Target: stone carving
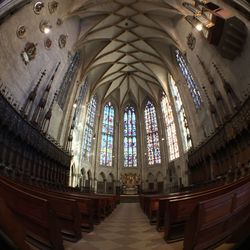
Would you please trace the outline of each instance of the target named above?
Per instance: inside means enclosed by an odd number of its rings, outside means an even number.
[[[23,25],[22,25],[18,27],[16,33],[16,34],[18,38],[23,39],[25,35],[26,31],[26,27]]]
[[[53,1],[48,3],[48,7],[50,14],[54,13],[58,7],[59,3],[57,1]]]
[[[41,11],[44,7],[44,3],[40,1],[36,2],[33,8],[33,10],[35,14],[39,15]]]
[[[58,18],[56,23],[58,26],[62,25],[63,22],[62,19]]]
[[[33,60],[35,58],[36,54],[36,46],[38,45],[30,42],[27,42],[24,48],[24,51],[21,52],[21,56],[26,66],[31,60]]]
[[[136,187],[134,186],[139,185],[139,181],[140,179],[138,175],[137,174],[133,174],[129,173],[130,174],[125,174],[121,175],[122,184],[128,187]]]
[[[129,174],[125,174],[121,175],[121,179],[123,192],[125,194],[137,194],[138,192],[138,185],[140,185],[140,176],[136,174],[128,173]]]
[[[67,42],[67,35],[61,34],[63,35],[60,35],[58,42],[58,44],[61,49],[65,47]]]
[[[44,45],[46,49],[50,49],[52,45],[52,40],[50,38],[46,38],[44,44]]]
[[[194,50],[196,43],[196,39],[192,33],[189,33],[187,37],[187,43],[188,47],[192,50]]]

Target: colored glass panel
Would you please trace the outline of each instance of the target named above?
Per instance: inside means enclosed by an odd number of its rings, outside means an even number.
[[[95,120],[96,113],[96,109],[97,103],[95,95],[91,100],[88,107],[86,121],[84,133],[83,142],[83,157],[85,160],[89,160],[92,148],[93,133]]]
[[[176,59],[183,76],[187,84],[189,91],[191,95],[196,108],[199,109],[201,105],[202,101],[201,99],[201,95],[190,71],[186,62],[186,61],[183,56],[179,50],[176,50]]]
[[[192,146],[192,142],[191,137],[185,112],[180,95],[178,89],[172,76],[170,74],[169,76],[169,82],[170,88],[174,101],[174,103],[178,119],[180,130],[182,138],[183,147],[184,151],[185,151],[189,150]]]
[[[169,100],[166,95],[163,95],[161,102],[161,106],[165,125],[165,130],[167,139],[169,154],[169,159],[170,161],[175,159],[179,157],[179,149],[177,137],[176,130],[172,108],[170,104]]]
[[[160,145],[159,141],[158,128],[156,113],[156,111],[154,105],[149,101],[148,101],[145,108],[144,113],[145,121],[146,133],[147,149],[148,161],[149,165],[160,164],[161,162]]]
[[[136,132],[136,120],[135,109],[131,106],[127,106],[124,113],[124,167],[137,167],[137,151]]]
[[[100,165],[105,166],[112,166],[113,153],[114,127],[114,117],[115,113],[114,112],[114,108],[111,103],[110,101],[104,108],[103,122],[102,127],[102,135],[101,146],[100,161]]]

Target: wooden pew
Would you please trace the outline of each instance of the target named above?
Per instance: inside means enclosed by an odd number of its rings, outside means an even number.
[[[87,197],[83,197],[79,198],[78,196],[72,196],[67,193],[50,190],[47,190],[43,188],[25,185],[36,192],[44,193],[40,195],[48,196],[48,198],[52,199],[55,209],[58,213],[61,219],[61,225],[68,230],[63,230],[63,234],[68,240],[75,241],[81,238],[81,234],[80,229],[88,232],[92,231],[94,227],[94,213],[93,215],[94,208],[94,204],[93,200]],[[65,208],[66,211],[62,211],[61,208],[64,202],[69,204]],[[61,205],[57,205],[55,199],[57,198]],[[80,213],[80,219],[79,216],[79,211]],[[68,218],[68,222],[66,221]],[[80,228],[79,227],[80,224]]]
[[[153,224],[157,223],[158,212],[160,203],[159,205],[160,200],[164,199],[168,199],[172,197],[177,197],[181,195],[184,195],[189,193],[189,191],[184,191],[186,192],[181,192],[165,194],[161,194],[145,195],[141,198],[141,206],[148,217],[151,224]]]
[[[63,197],[76,200],[80,209],[82,217],[82,228],[88,231],[89,231],[93,230],[94,224],[98,224],[100,223],[102,218],[105,217],[104,212],[105,208],[103,202],[102,203],[103,198],[99,198],[92,195],[89,195],[78,193],[63,192],[50,190],[51,193],[57,193],[55,194],[60,195]]]
[[[75,242],[81,238],[81,216],[79,208],[77,203],[75,200],[71,199],[64,198],[58,195],[52,194],[43,189],[15,182],[7,178],[1,177],[3,179],[7,182],[13,186],[18,188],[26,192],[48,200],[50,204],[55,212],[58,219],[59,225],[63,238],[67,240]]]
[[[26,242],[26,236],[24,227],[22,225],[19,220],[16,216],[7,206],[4,200],[0,198],[0,233],[1,245],[2,249],[15,249],[26,250],[30,250],[30,248]]]
[[[0,195],[7,205],[18,218],[23,225],[26,231],[27,239],[31,244],[36,246],[41,249],[47,248],[48,249],[59,250],[63,250],[63,243],[59,228],[57,219],[55,213],[50,205],[48,200],[29,194],[17,188],[12,186],[8,183],[0,179]]]
[[[212,188],[206,188],[204,187],[194,190],[187,191],[173,194],[174,195],[167,195],[164,197],[159,198],[157,202],[158,202],[158,207],[157,205],[158,210],[157,211],[156,228],[159,232],[164,231],[164,227],[166,210],[166,204],[167,200],[172,199],[180,199],[190,197],[196,195],[202,194],[205,195],[206,193],[210,193],[214,191],[216,191],[222,188],[229,188],[231,184],[227,186],[225,185],[212,186],[214,187]],[[234,182],[233,185],[235,185]]]
[[[229,184],[217,189],[206,190],[206,192],[201,192],[183,197],[177,197],[174,199],[169,199],[165,200],[165,209],[164,232],[164,239],[168,242],[170,242],[183,239],[184,234],[184,230],[185,224],[189,218],[192,212],[199,202],[207,200],[229,192],[241,186],[250,181],[250,177],[246,177],[234,183]]]
[[[186,225],[185,229],[184,242],[184,250],[203,249],[208,249],[214,248],[224,242],[242,225],[249,220],[250,216],[250,181],[242,186],[234,190],[223,195],[221,195],[213,199],[204,201],[199,203],[194,210],[191,215],[189,220]]]
[[[99,224],[102,219],[103,219],[112,212],[115,208],[117,203],[119,203],[119,197],[118,197],[115,195],[106,194],[102,194],[88,193],[90,194],[75,192],[66,192],[68,193],[63,193],[65,194],[73,197],[84,198],[82,197],[88,198],[93,200],[94,204],[94,213],[95,223],[98,224]]]

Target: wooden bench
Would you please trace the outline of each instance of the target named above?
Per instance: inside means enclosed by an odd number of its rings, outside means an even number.
[[[250,177],[248,177],[231,184],[229,184],[217,189],[208,190],[205,192],[200,192],[194,195],[187,195],[184,197],[180,197],[173,199],[169,199],[165,200],[165,210],[164,231],[164,239],[168,242],[170,242],[183,239],[184,233],[185,224],[189,218],[193,210],[194,210],[198,203],[206,200],[211,199],[229,192],[249,182]]]
[[[214,248],[224,242],[242,225],[249,220],[250,216],[250,181],[242,186],[234,190],[223,195],[221,195],[213,199],[207,200],[199,203],[194,210],[191,215],[189,220],[186,225],[185,229],[184,242],[184,250],[203,249],[208,249]]]
[[[76,197],[80,199],[83,198],[87,198],[93,200],[93,210],[95,222],[97,224],[99,224],[101,221],[103,219],[111,213],[115,207],[117,202],[117,198],[115,196],[98,194],[89,194],[75,193],[71,192],[72,193],[66,193],[71,197]]]
[[[17,216],[24,227],[25,228],[28,242],[42,249],[44,248],[56,250],[63,250],[63,243],[59,228],[57,219],[54,211],[50,205],[48,200],[29,194],[17,188],[12,186],[8,183],[0,179],[0,196],[5,202],[9,209]]]
[[[160,200],[165,199],[176,197],[189,193],[190,192],[186,191],[184,192],[173,193],[167,194],[160,194],[148,195],[144,195],[140,198],[141,206],[144,212],[148,217],[151,224],[153,224],[157,223],[157,220]]]
[[[46,196],[50,197],[53,201],[55,208],[61,218],[61,225],[68,230],[63,230],[63,235],[69,240],[73,241],[81,238],[81,230],[89,232],[93,230],[94,226],[94,213],[93,215],[94,208],[94,204],[93,200],[87,197],[80,197],[76,195],[71,195],[68,193],[55,191],[51,190],[47,190],[42,188],[33,186],[29,186],[29,188],[34,190],[35,192],[39,192]],[[61,207],[63,204],[63,202],[68,203],[66,208],[65,206],[65,211],[62,211]],[[57,205],[55,200],[53,200],[57,198],[61,205]],[[79,216],[78,210],[80,213],[80,220],[78,220]],[[68,217],[68,223],[66,221]],[[80,230],[79,226],[80,223]]]
[[[48,200],[51,206],[55,212],[58,219],[61,232],[64,239],[75,242],[81,238],[81,216],[78,204],[77,204],[76,200],[65,198],[58,195],[49,193],[48,191],[44,189],[15,182],[7,178],[0,177],[10,184],[26,192]]]
[[[26,242],[26,238],[25,229],[22,225],[19,220],[16,216],[7,206],[4,200],[0,198],[0,240],[2,249],[14,249],[29,250],[30,248]]]

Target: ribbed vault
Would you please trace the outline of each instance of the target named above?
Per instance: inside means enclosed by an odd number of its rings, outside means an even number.
[[[183,15],[180,11],[181,7],[181,1],[173,1],[154,0],[150,1],[134,0],[107,0],[85,1],[75,0],[71,11],[69,15],[75,15],[80,17],[81,27],[80,35],[75,47],[81,51],[83,55],[82,77],[88,76],[88,80],[92,94],[100,90],[104,99],[114,95],[118,96],[119,104],[122,104],[126,99],[126,95],[133,95],[133,99],[140,103],[140,93],[143,92],[156,99],[160,89],[166,89],[166,82],[167,74],[171,69],[173,59],[172,52],[173,45],[179,47],[175,31],[176,26],[178,22]]]

